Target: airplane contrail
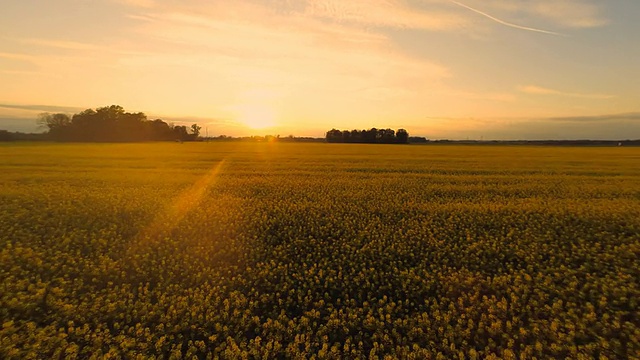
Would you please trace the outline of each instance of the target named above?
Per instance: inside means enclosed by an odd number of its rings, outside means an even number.
[[[450,2],[459,6],[467,9],[490,19],[502,25],[518,29],[558,36],[566,36],[566,35],[559,33],[551,31],[535,28],[520,25],[512,23],[502,20],[484,12],[464,4],[454,0],[447,0]]]

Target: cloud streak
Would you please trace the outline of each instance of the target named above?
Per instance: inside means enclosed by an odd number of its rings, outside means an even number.
[[[592,116],[581,116],[559,117],[553,117],[547,118],[545,119],[551,121],[572,122],[608,122],[622,120],[626,120],[636,122],[640,122],[640,112],[632,112],[630,113],[612,114]]]
[[[567,97],[589,99],[599,99],[603,100],[615,98],[615,96],[606,94],[593,94],[581,93],[565,92],[553,89],[532,85],[526,86],[520,86],[517,88],[520,92],[533,95],[551,95]]]
[[[117,3],[120,3],[125,5],[144,8],[151,8],[155,6],[156,6],[156,2],[153,0],[113,0]]]
[[[520,25],[505,21],[482,11],[454,0],[447,0],[449,2],[483,16],[495,22],[505,26],[517,29],[522,30],[540,33],[557,36],[566,36],[566,35],[556,32],[537,28]]]
[[[556,117],[514,117],[492,118],[462,118],[432,117],[426,118],[422,127],[418,126],[411,127],[412,134],[425,135],[433,139],[510,140],[571,140],[590,139],[594,140],[631,139],[640,139],[640,113],[636,112],[595,115]]]
[[[467,22],[464,17],[454,13],[435,9],[428,11],[410,6],[403,1],[393,0],[318,0],[306,2],[305,16],[334,20],[340,22],[358,24],[377,27],[420,29],[424,30],[439,31],[450,30],[459,28]]]
[[[4,58],[7,59],[24,61],[31,62],[35,59],[35,56],[25,54],[17,53],[0,52],[0,58]]]
[[[540,16],[560,26],[571,28],[592,28],[604,26],[609,22],[603,15],[599,6],[584,1],[574,0],[550,0],[543,1],[539,0],[531,3],[527,9],[528,12],[537,16]]]
[[[20,42],[27,44],[56,48],[67,50],[92,51],[103,51],[108,48],[102,46],[72,41],[58,40],[47,39],[31,38],[27,38],[23,39],[19,39]]]
[[[56,112],[71,113],[78,112],[84,110],[84,109],[77,107],[60,106],[48,105],[30,105],[8,104],[0,104],[0,108],[20,110],[24,110],[38,112]]]

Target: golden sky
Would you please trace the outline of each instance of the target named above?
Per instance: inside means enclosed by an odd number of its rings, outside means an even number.
[[[300,136],[321,136],[332,127],[344,129],[379,127],[406,128],[413,135],[451,139],[598,138],[640,138],[640,42],[636,39],[640,31],[640,2],[633,0],[600,1],[588,0],[256,0],[215,1],[193,0],[23,0],[4,2],[0,16],[0,128],[31,130],[40,111],[71,112],[114,104],[177,123],[200,123],[210,135],[293,134]]]

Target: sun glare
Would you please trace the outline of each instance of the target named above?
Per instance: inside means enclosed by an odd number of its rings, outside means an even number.
[[[275,113],[271,107],[263,105],[247,105],[239,109],[238,114],[238,121],[240,122],[249,128],[257,130],[265,129],[276,126]]]

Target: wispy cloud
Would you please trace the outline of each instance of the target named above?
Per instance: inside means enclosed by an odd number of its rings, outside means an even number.
[[[112,0],[115,1],[115,2],[131,6],[146,8],[150,8],[155,6],[157,4],[155,0]]]
[[[449,90],[444,92],[448,95],[458,98],[462,98],[470,100],[485,100],[501,102],[512,102],[516,100],[516,96],[514,94],[502,92],[475,92],[459,90]]]
[[[533,85],[528,85],[526,86],[520,86],[516,89],[523,93],[535,95],[550,95],[568,97],[590,99],[601,99],[603,100],[615,98],[615,96],[606,94],[597,94],[581,93],[567,92],[554,89],[547,88]]]
[[[109,60],[105,55],[109,51],[102,51],[88,50],[102,48],[97,46],[87,46],[86,48],[79,45],[70,45],[63,41],[45,39],[41,40],[37,39],[29,39],[28,43],[32,45],[70,49],[70,51],[64,53],[53,51],[44,53],[38,49],[33,47],[27,48],[33,53],[0,53],[0,60],[2,58],[29,64],[29,68],[8,68],[0,70],[1,72],[16,75],[40,75],[55,78],[59,78],[63,76],[65,72],[72,70],[76,72],[89,66],[94,67]],[[26,43],[21,39],[17,39],[17,43]],[[73,46],[72,50],[67,46]],[[87,50],[82,52],[80,48]]]
[[[630,112],[632,113],[609,114],[605,115],[589,116],[581,116],[559,117],[554,117],[546,118],[546,120],[554,121],[575,122],[607,122],[623,120],[627,120],[636,122],[640,122],[640,116],[640,112]],[[638,124],[640,127],[640,123]]]
[[[640,112],[629,113],[594,115],[559,117],[513,117],[491,118],[457,118],[435,117],[426,118],[422,127],[416,126],[411,128],[412,133],[423,135],[436,139],[509,140],[519,139],[524,140],[566,140],[589,139],[609,140],[614,139],[640,139]]]
[[[467,22],[465,17],[450,11],[439,9],[432,9],[428,11],[410,5],[406,2],[401,0],[353,0],[349,1],[339,0],[318,0],[306,2],[305,15],[333,20],[348,23],[364,24],[370,26],[404,28],[431,30],[447,30],[459,28]]]
[[[53,39],[31,38],[26,38],[18,40],[21,42],[27,44],[49,47],[68,50],[76,50],[101,51],[105,50],[105,47],[93,44],[82,43],[80,42],[63,40]]]
[[[232,6],[210,6],[194,9],[187,7],[159,8],[136,15],[139,19],[137,31],[148,39],[147,44],[172,44],[156,48],[184,48],[184,54],[177,50],[168,53],[161,50],[147,55],[134,55],[121,58],[120,64],[142,70],[150,64],[164,66],[182,66],[183,70],[198,69],[201,78],[214,77],[218,83],[227,83],[227,94],[238,92],[235,97],[249,99],[246,101],[261,101],[245,94],[248,90],[268,93],[280,100],[308,93],[303,102],[311,108],[329,109],[319,104],[329,97],[339,97],[338,94],[364,88],[385,88],[370,95],[376,99],[386,94],[393,96],[405,92],[412,93],[422,86],[429,85],[449,76],[449,68],[435,62],[410,56],[395,47],[393,42],[382,33],[338,22],[328,24],[322,16],[312,16],[307,12],[281,14],[268,7],[245,3]]]
[[[569,28],[591,28],[605,26],[609,21],[603,14],[600,4],[596,4],[582,0],[544,0],[529,3],[528,11],[533,14],[537,15],[549,20],[558,25]]]
[[[592,28],[604,26],[609,22],[603,9],[603,3],[592,0],[538,0],[534,1],[526,0],[512,0],[508,1],[500,0],[485,0],[481,2],[478,0],[465,0],[466,5],[478,7],[480,3],[484,9],[489,9],[494,12],[524,19],[543,21],[551,25],[569,29],[584,28]]]
[[[564,36],[564,34],[552,31],[521,25],[509,22],[498,18],[478,9],[454,0],[447,0],[450,2],[458,6],[462,7],[485,17],[495,22],[505,26],[517,29],[534,32],[542,33],[552,35],[560,36]]]
[[[50,77],[53,75],[48,74],[44,74],[40,72],[24,70],[6,70],[2,69],[4,70],[0,70],[0,73],[12,75],[27,76],[31,76]]]
[[[60,71],[45,71],[49,69],[57,68],[74,63],[80,63],[85,58],[75,55],[70,56],[54,55],[37,55],[21,53],[14,53],[0,52],[0,59],[7,59],[13,62],[12,66],[7,66],[3,69],[0,69],[0,73],[17,76],[30,76],[28,77],[39,76],[45,78],[60,78]]]
[[[35,56],[21,53],[16,53],[0,52],[0,58],[4,58],[8,59],[25,61],[30,62],[34,61],[36,57]]]
[[[38,112],[56,112],[71,113],[81,111],[84,109],[77,107],[60,106],[48,105],[32,105],[10,104],[0,104],[0,108],[9,109],[22,110]]]

